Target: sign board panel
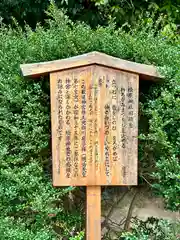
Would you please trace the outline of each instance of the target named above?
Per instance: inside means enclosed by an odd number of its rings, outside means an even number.
[[[51,103],[52,141],[53,165],[53,186],[60,186],[121,185],[137,185],[137,146],[138,124],[138,104],[139,78],[138,74],[126,72],[106,67],[95,65],[90,66],[80,67],[62,71],[50,73]]]

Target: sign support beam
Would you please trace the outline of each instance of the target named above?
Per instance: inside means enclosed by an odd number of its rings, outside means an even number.
[[[86,191],[86,240],[100,240],[101,238],[101,186],[87,186]]]

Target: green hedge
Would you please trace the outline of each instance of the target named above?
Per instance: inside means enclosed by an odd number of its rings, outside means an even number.
[[[138,220],[134,221],[134,222],[132,226],[131,232],[126,232],[121,234],[121,238],[119,239],[126,240],[152,240],[150,239],[159,240],[178,240],[180,235],[180,223],[179,221],[175,222],[159,219],[149,218],[145,221],[142,221]]]
[[[71,193],[72,188],[53,188],[51,184],[50,114],[49,83],[48,79],[44,78],[36,80],[24,79],[21,75],[19,67],[21,63],[37,62],[65,58],[96,50],[118,57],[142,63],[158,65],[167,78],[163,84],[155,84],[141,94],[140,113],[141,111],[140,126],[139,164],[140,174],[140,182],[144,179],[154,185],[160,195],[164,197],[168,207],[174,210],[178,209],[180,205],[180,166],[179,162],[180,146],[180,134],[179,123],[180,101],[179,95],[180,89],[180,48],[178,44],[165,39],[152,28],[151,24],[145,26],[141,25],[127,33],[123,29],[115,30],[113,24],[107,27],[100,27],[95,30],[81,23],[73,23],[52,5],[49,14],[51,18],[44,27],[38,25],[34,32],[27,25],[25,33],[17,26],[15,30],[5,26],[1,26],[0,31],[0,238],[14,240],[38,239],[36,240],[61,239],[65,236],[69,238],[83,229],[83,211],[80,212],[78,208],[66,208],[68,197]]]

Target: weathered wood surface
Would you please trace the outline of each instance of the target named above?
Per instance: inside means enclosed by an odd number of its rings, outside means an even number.
[[[88,67],[72,69],[58,72],[50,74],[51,100],[52,134],[53,170],[53,182],[54,186],[66,186],[115,185],[137,185],[137,146],[138,124],[138,98],[139,78],[137,74],[134,74],[99,66],[88,66]]]
[[[91,52],[86,54],[85,54],[65,59],[46,62],[28,64],[24,64],[20,65],[22,72],[24,76],[33,76],[33,77],[42,75],[47,74],[53,72],[59,71],[76,67],[80,67],[88,65],[96,64],[102,66],[104,66],[121,70],[134,73],[140,75],[140,79],[147,80],[156,80],[159,78],[163,78],[157,72],[156,68],[155,67],[151,65],[147,65],[134,62],[128,61],[107,55],[103,53],[97,52]]]
[[[86,200],[87,198],[86,205],[86,240],[100,240],[101,238],[101,186],[88,186],[86,190]]]

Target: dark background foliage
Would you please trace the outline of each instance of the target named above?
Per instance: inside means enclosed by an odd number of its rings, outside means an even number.
[[[174,0],[140,0],[142,1],[134,0],[92,0],[53,0],[59,8],[63,8],[66,10],[67,14],[72,20],[76,20],[83,21],[89,24],[93,27],[95,27],[98,25],[107,25],[110,19],[114,19],[118,27],[125,23],[135,24],[140,14],[145,16],[147,12],[151,14],[153,13],[156,17],[162,14],[166,17],[166,24],[169,20],[176,24],[180,24],[180,0],[172,1]],[[23,26],[26,21],[33,29],[38,21],[44,23],[46,16],[45,12],[49,6],[51,1],[49,0],[1,0],[0,5],[0,15],[5,23],[12,23],[12,16]]]

